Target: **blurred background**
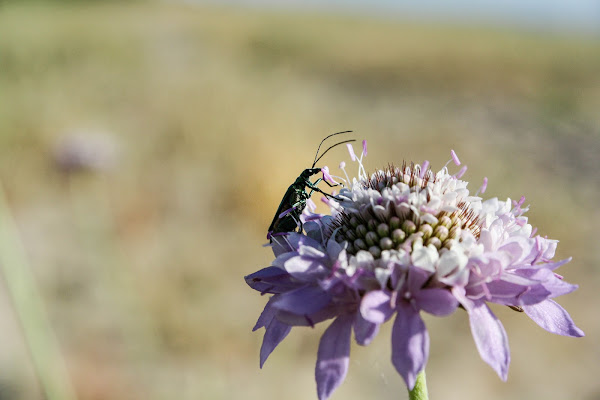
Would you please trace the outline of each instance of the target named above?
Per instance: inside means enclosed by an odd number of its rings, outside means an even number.
[[[600,223],[600,4],[596,1],[477,1],[372,2],[230,1],[209,4],[198,1],[0,1],[0,177],[5,199],[1,203],[4,249],[0,297],[0,399],[44,399],[41,382],[64,382],[59,367],[63,359],[74,394],[60,399],[316,399],[314,368],[318,340],[326,325],[293,330],[260,371],[257,360],[263,333],[250,331],[267,299],[247,287],[242,277],[270,264],[272,253],[263,246],[267,228],[287,186],[312,162],[318,142],[329,133],[350,129],[370,143],[366,166],[372,170],[392,162],[429,160],[435,170],[444,166],[453,148],[469,168],[465,178],[475,192],[486,175],[489,179],[487,197],[527,197],[530,221],[543,234],[560,241],[557,258],[574,257],[561,271],[567,281],[580,284],[580,290],[559,300],[588,336],[576,340],[546,333],[525,316],[503,308],[493,308],[507,329],[513,356],[508,383],[503,383],[477,354],[464,311],[445,318],[425,317],[431,338],[431,354],[427,370],[431,399],[600,399],[599,253],[597,228]],[[407,399],[406,387],[390,363],[390,325],[386,327],[367,349],[353,345],[349,376],[332,399]],[[25,316],[41,304],[54,335],[42,340],[42,349],[55,344],[60,351],[42,356],[51,367],[37,374],[13,293],[15,285],[32,301]],[[334,170],[348,155],[337,148],[322,160]],[[17,281],[23,268],[31,270],[35,288]],[[44,324],[33,334],[44,338]]]

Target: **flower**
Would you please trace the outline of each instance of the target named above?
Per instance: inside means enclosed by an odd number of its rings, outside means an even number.
[[[348,367],[352,330],[358,345],[368,345],[378,333],[380,325],[394,317],[392,332],[392,363],[411,390],[414,386],[417,374],[425,368],[429,352],[429,335],[420,315],[421,311],[444,317],[460,307],[468,312],[472,334],[482,359],[492,367],[503,380],[507,379],[510,356],[506,331],[486,303],[498,303],[523,312],[544,329],[555,334],[577,337],[584,335],[565,310],[552,299],[574,291],[578,286],[567,283],[553,270],[571,260],[553,261],[557,241],[537,235],[525,216],[524,197],[518,201],[491,199],[483,201],[479,194],[470,195],[466,182],[460,179],[467,169],[463,166],[456,174],[450,174],[446,165],[435,174],[429,167],[429,163],[389,166],[372,174],[366,172],[361,160],[366,154],[366,141],[358,158],[349,144],[350,159],[358,163],[358,178],[349,179],[344,163],[339,165],[346,177],[335,177],[344,183],[340,193],[326,200],[331,209],[331,215],[314,214],[306,209],[302,216],[305,233],[293,232],[275,239],[272,246],[276,258],[270,266],[244,278],[250,287],[264,294],[272,294],[254,329],[266,328],[260,354],[260,366],[294,326],[311,326],[328,319],[334,319],[320,339],[315,373],[319,400],[327,399],[344,380]],[[453,150],[451,159],[457,166],[461,163]],[[327,168],[323,173],[328,181],[334,181]],[[486,178],[480,192],[484,192],[487,185]]]
[[[64,137],[56,144],[53,153],[53,159],[57,168],[61,171],[66,173],[85,172],[98,172],[107,171],[115,167],[118,157],[118,147],[116,142],[107,134],[99,132],[74,132]]]

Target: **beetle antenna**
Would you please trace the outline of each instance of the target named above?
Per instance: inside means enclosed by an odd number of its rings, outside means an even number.
[[[318,149],[315,155],[315,159],[313,163],[312,168],[314,168],[314,166],[328,150],[340,144],[341,144],[354,141],[356,140],[349,140],[338,143],[328,148],[321,156],[317,158],[318,155],[321,147],[324,141],[333,136],[341,134],[353,132],[351,131],[341,131],[343,132],[339,132],[331,134],[325,137],[321,142],[318,147]]]
[[[316,159],[311,168],[314,168],[314,165],[331,149],[339,145],[357,141],[354,139],[350,139],[352,140],[346,140],[335,144],[331,146],[324,151],[319,158]]]

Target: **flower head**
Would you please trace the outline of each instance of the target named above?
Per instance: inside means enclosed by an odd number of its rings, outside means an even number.
[[[65,137],[58,142],[54,149],[53,156],[54,161],[58,169],[66,173],[71,173],[87,171],[92,172],[98,172],[107,171],[116,166],[118,155],[118,147],[116,142],[107,134],[97,133],[75,132]]]
[[[468,312],[472,334],[481,357],[506,381],[510,358],[507,337],[502,325],[486,304],[497,303],[522,311],[545,330],[565,336],[583,336],[566,311],[551,299],[574,291],[578,286],[564,282],[553,270],[571,260],[553,261],[557,241],[537,235],[525,216],[524,198],[518,201],[491,199],[484,201],[476,195],[470,195],[466,182],[460,179],[467,169],[463,166],[456,174],[451,174],[446,166],[436,173],[431,170],[428,163],[391,166],[367,175],[361,161],[366,154],[366,141],[362,152],[358,158],[349,144],[350,158],[358,164],[358,177],[350,179],[343,163],[339,165],[345,176],[340,193],[328,200],[332,215],[303,214],[304,233],[293,232],[276,238],[272,245],[275,256],[272,265],[246,277],[248,285],[264,294],[272,294],[254,329],[266,328],[260,356],[261,367],[272,350],[287,336],[293,326],[311,326],[328,319],[334,319],[321,338],[317,356],[316,377],[319,399],[327,399],[344,379],[348,368],[351,332],[359,345],[368,345],[377,334],[381,324],[393,318],[391,361],[410,389],[414,387],[417,374],[424,369],[429,354],[429,335],[420,315],[421,311],[440,316],[450,315],[460,306]],[[461,165],[453,150],[451,162]],[[485,191],[486,179],[480,191]]]

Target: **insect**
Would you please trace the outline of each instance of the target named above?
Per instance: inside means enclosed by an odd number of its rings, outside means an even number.
[[[320,172],[322,168],[315,168],[316,163],[331,149],[339,145],[356,141],[353,139],[339,142],[329,147],[319,157],[319,152],[322,145],[328,138],[336,135],[353,132],[351,131],[344,131],[329,135],[322,140],[318,147],[312,167],[304,170],[293,183],[289,186],[282,199],[268,230],[267,238],[272,242],[275,235],[294,231],[298,227],[298,232],[302,232],[302,223],[299,218],[306,206],[307,201],[314,191],[321,193],[325,196],[335,198],[335,197],[323,191],[317,187],[318,183],[325,181],[330,187],[339,186],[336,184],[332,184],[321,178],[317,179],[314,183],[310,181],[310,178]],[[306,188],[310,188],[310,192],[307,192]]]

